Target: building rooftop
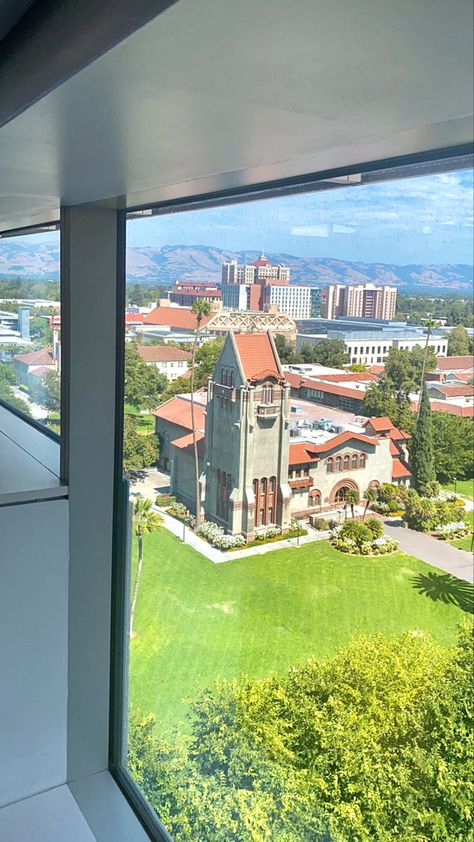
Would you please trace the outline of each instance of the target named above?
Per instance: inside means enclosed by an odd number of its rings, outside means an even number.
[[[36,351],[32,351],[24,354],[15,355],[13,359],[29,366],[31,365],[42,366],[49,366],[53,364],[53,355],[51,350],[45,349],[41,349]]]
[[[171,345],[139,345],[136,350],[145,362],[159,362],[182,361],[189,361],[193,355],[189,352]]]
[[[460,371],[474,368],[474,355],[454,355],[445,357],[439,356],[437,358],[437,370],[444,371]]]
[[[172,398],[154,410],[153,414],[157,417],[192,431],[192,424],[190,396],[179,395]],[[205,423],[205,404],[199,403],[195,403],[195,421],[197,431],[204,431]]]
[[[154,309],[144,317],[144,325],[162,325],[181,329],[194,330],[196,326],[196,317],[191,308],[187,308],[159,306]],[[202,317],[201,324],[201,328],[207,324],[212,315]]]
[[[234,334],[233,336],[244,374],[247,380],[253,380],[261,378],[268,375],[281,379],[282,373],[277,355],[275,354],[273,345],[271,341],[269,333],[249,333],[247,334]]]

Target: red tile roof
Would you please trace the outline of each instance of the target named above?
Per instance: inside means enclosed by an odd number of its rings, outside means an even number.
[[[157,408],[153,413],[156,417],[177,425],[192,431],[191,406],[190,400],[177,396],[175,396]],[[204,430],[205,424],[205,408],[201,404],[195,403],[194,412],[195,410],[195,421],[197,430]]]
[[[346,373],[334,374],[324,374],[320,375],[322,380],[326,381],[339,383],[348,382],[369,382],[376,381],[378,378],[376,374],[372,372],[344,372]]]
[[[392,478],[395,479],[406,477],[411,477],[411,471],[398,459],[394,459],[392,467]]]
[[[437,384],[430,387],[434,390],[434,389],[442,394],[446,395],[447,398],[452,397],[470,397],[474,396],[474,387],[468,384],[464,385],[452,385],[448,384],[440,385]]]
[[[196,317],[190,308],[166,307],[157,307],[144,317],[144,324],[154,324],[189,330],[195,329],[196,325]],[[201,321],[201,328],[207,324],[211,317],[211,316],[204,316]]]
[[[358,399],[362,401],[365,395],[365,390],[358,390],[338,384],[326,383],[320,380],[314,379],[304,379],[301,384],[302,387],[318,390],[327,394],[335,394],[344,397]]]
[[[315,444],[307,442],[301,443],[290,443],[290,451],[289,464],[298,464],[312,461],[320,455],[328,452],[349,442],[354,440],[369,444],[373,446],[379,444],[377,437],[372,437],[350,432],[344,432],[335,436],[321,444]]]
[[[462,406],[450,403],[444,400],[437,401],[437,400],[430,399],[430,406],[432,411],[444,412],[462,417],[467,417],[474,418],[474,405],[466,406]],[[411,404],[411,410],[414,412],[418,412],[418,403],[416,402]]]
[[[193,437],[192,432],[190,432],[172,441],[171,444],[180,449],[189,453],[194,453]],[[204,452],[204,433],[197,431],[196,436],[197,447],[199,456],[203,456]]]
[[[439,356],[437,358],[437,368],[444,371],[453,371],[466,369],[474,367],[474,357],[471,355],[455,355],[447,357]]]
[[[35,365],[38,366],[49,366],[53,364],[53,355],[51,350],[45,349],[42,349],[30,352],[23,354],[15,355],[14,360],[21,362],[29,366]]]
[[[137,347],[137,351],[142,358],[147,362],[189,361],[193,355],[191,353],[182,349],[167,345],[160,346],[158,345],[142,345]]]
[[[290,443],[289,448],[289,465],[304,464],[304,463],[318,461],[319,457],[314,450],[315,445],[307,442],[303,443],[299,442]]]
[[[234,338],[244,373],[247,380],[257,380],[269,375],[282,379],[282,374],[280,370],[278,361],[274,353],[272,344],[268,333],[250,333],[248,334],[235,334]]]
[[[133,324],[135,323],[140,324],[144,322],[144,318],[145,318],[144,314],[138,313],[126,313],[125,316],[125,320],[126,324]]]
[[[388,432],[392,430],[394,426],[390,419],[385,416],[380,417],[376,417],[368,419],[365,423],[365,427],[369,425],[377,432]]]
[[[36,368],[32,371],[29,372],[29,376],[33,376],[41,378],[42,377],[47,373],[48,373],[55,370],[50,366],[41,366],[37,368]]]
[[[287,382],[292,388],[298,388],[304,383],[304,379],[301,375],[294,373],[288,372],[284,372],[284,375]]]
[[[379,375],[384,372],[385,366],[383,365],[378,364],[374,364],[369,367],[369,371],[374,374]]]

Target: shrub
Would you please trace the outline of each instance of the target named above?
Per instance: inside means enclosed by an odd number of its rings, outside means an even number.
[[[372,539],[377,539],[383,536],[383,526],[380,520],[376,518],[369,518],[365,523],[369,529],[372,535]]]
[[[260,541],[264,541],[268,539],[277,537],[277,536],[281,535],[282,529],[278,526],[265,526],[259,527],[255,530],[255,540]]]
[[[405,510],[404,519],[407,523],[409,527],[417,531],[427,532],[434,531],[440,526],[454,522],[464,522],[464,507],[460,507],[455,503],[442,499],[432,499],[424,497],[420,497],[415,491],[411,491]]]
[[[440,483],[435,480],[428,482],[425,486],[425,496],[429,498],[435,498],[439,497],[440,492],[441,488]]]
[[[376,518],[370,518],[366,521],[357,521],[353,520],[347,521],[339,528],[333,534],[330,540],[333,547],[343,552],[362,555],[378,555],[390,552],[397,548],[398,544],[387,537],[383,535],[383,527],[380,521]]]
[[[223,528],[216,524],[208,521],[204,521],[196,532],[207,540],[210,544],[218,549],[223,550],[233,549],[245,546],[245,538],[241,535],[234,535],[226,534]]]
[[[194,528],[196,521],[194,515],[192,515],[184,504],[177,502],[175,502],[165,510],[176,518],[183,522],[191,528]]]
[[[315,518],[312,523],[313,528],[319,531],[323,531],[327,530],[331,528],[330,524],[336,521],[329,521],[323,518]]]
[[[459,538],[464,536],[470,532],[466,522],[454,521],[447,523],[438,525],[434,531],[437,537],[443,540],[451,538]]]
[[[163,494],[158,494],[154,503],[158,506],[164,507],[168,507],[177,502],[175,497],[168,493],[161,493]]]

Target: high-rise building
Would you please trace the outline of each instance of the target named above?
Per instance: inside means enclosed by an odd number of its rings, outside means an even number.
[[[279,285],[289,285],[290,279],[291,269],[282,265],[271,263],[262,252],[260,257],[251,264],[239,264],[235,259],[222,264],[222,284],[260,284],[265,285],[269,283]]]
[[[395,315],[397,291],[396,287],[385,285],[381,286],[370,284],[358,284],[347,286],[339,284],[330,285],[321,291],[321,316],[330,319],[346,316],[350,317],[369,318],[389,320],[393,319]]]
[[[264,305],[268,306],[275,305],[279,311],[285,313],[295,319],[307,319],[311,317],[312,303],[311,295],[312,291],[311,287],[295,285],[289,286],[282,286],[273,284],[269,284],[264,287]]]

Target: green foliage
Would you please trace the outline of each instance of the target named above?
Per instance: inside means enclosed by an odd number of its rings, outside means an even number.
[[[425,532],[429,532],[434,530],[438,527],[446,524],[464,520],[465,515],[464,508],[451,501],[432,499],[425,497],[421,497],[415,490],[410,489],[403,517],[409,527],[417,531]]]
[[[159,513],[153,510],[152,503],[150,499],[137,496],[134,502],[133,511],[133,526],[136,537],[140,539],[145,535],[153,532],[160,531],[164,523],[163,518]]]
[[[283,365],[288,364],[300,363],[304,362],[302,355],[296,353],[294,347],[291,343],[287,342],[284,336],[280,334],[275,334],[274,339],[280,361]]]
[[[411,442],[411,465],[414,488],[421,494],[426,494],[428,490],[428,485],[435,480],[433,441],[432,416],[426,383],[423,383],[420,407]]]
[[[396,314],[398,318],[407,319],[410,324],[420,324],[428,315],[435,320],[447,318],[447,325],[464,325],[469,328],[474,326],[472,298],[464,298],[456,296],[439,296],[435,298],[421,295],[409,295],[398,292]]]
[[[176,842],[192,839],[249,842],[322,842],[330,839],[334,842],[467,842],[472,839],[472,808],[474,764],[472,624],[462,629],[457,646],[447,650],[421,631],[410,631],[399,637],[358,637],[332,658],[318,662],[310,660],[279,678],[220,680],[193,704],[190,736],[177,735],[169,741],[155,735],[153,718],[133,710],[129,730],[129,768]]]
[[[191,380],[187,377],[180,376],[168,383],[161,397],[161,402],[164,402],[178,394],[188,394],[191,390]]]
[[[160,373],[154,365],[147,365],[136,349],[136,345],[128,342],[125,347],[125,366],[124,389],[125,401],[137,408],[154,409],[159,403],[161,394],[164,390],[168,382],[166,376]]]
[[[14,298],[27,299],[46,299],[54,301],[58,301],[60,297],[59,281],[48,281],[26,280],[18,278],[14,278],[7,280],[0,280],[0,299],[10,299]]]
[[[16,376],[12,365],[7,363],[0,363],[0,398],[6,402],[12,407],[19,410],[29,417],[31,414],[28,404],[23,400],[14,394],[14,387],[16,383]]]
[[[155,435],[147,435],[141,434],[138,430],[138,421],[134,416],[125,415],[124,420],[124,438],[123,459],[125,469],[129,472],[139,471],[156,463],[158,456],[158,441]]]
[[[448,356],[459,355],[468,355],[470,352],[470,346],[469,337],[464,326],[460,324],[451,331],[448,336],[448,346],[447,350]]]
[[[355,372],[364,372],[368,371],[368,366],[364,363],[353,363],[348,367],[348,371]]]
[[[61,397],[61,389],[60,376],[58,372],[54,370],[51,370],[46,373],[42,379],[42,385],[43,391],[42,402],[46,408],[54,412],[60,411]]]
[[[345,344],[343,340],[322,340],[321,342],[315,343],[306,343],[302,345],[300,352],[304,363],[311,364],[309,363],[319,364],[330,367],[340,368],[349,362],[349,356]]]
[[[195,366],[194,383],[196,388],[200,388],[207,385],[207,381],[214,371],[224,343],[224,338],[220,337],[215,339],[204,342],[202,346],[196,350]]]
[[[29,323],[31,339],[43,347],[51,345],[52,341],[52,330],[49,323],[49,320],[43,316],[35,316],[31,318]]]
[[[152,303],[157,302],[160,298],[164,298],[168,290],[167,286],[148,284],[142,284],[136,283],[134,284],[127,284],[127,298],[129,305],[144,307]]]

